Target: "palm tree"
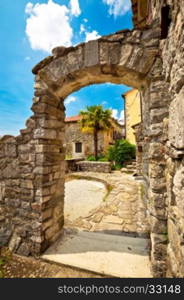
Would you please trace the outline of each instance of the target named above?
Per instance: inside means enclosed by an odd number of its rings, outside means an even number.
[[[81,126],[81,130],[84,132],[88,132],[93,134],[94,142],[94,154],[96,161],[98,157],[98,132],[101,130],[107,130],[111,127],[112,115],[112,111],[109,109],[103,109],[103,105],[95,105],[93,106],[88,106],[87,105],[86,110],[81,110],[79,114],[81,116],[81,120],[79,121]]]

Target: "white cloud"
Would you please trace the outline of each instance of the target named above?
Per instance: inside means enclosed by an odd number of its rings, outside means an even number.
[[[91,31],[93,32],[85,32],[86,38],[85,42],[86,41],[87,42],[91,40],[95,40],[101,37],[96,30]]]
[[[99,33],[95,30],[90,31],[91,29],[90,27],[86,28],[86,24],[81,24],[80,27],[80,34],[85,36],[85,42],[87,42],[91,40],[95,40],[101,37],[101,35],[99,35]]]
[[[78,16],[81,14],[80,6],[79,5],[79,1],[77,0],[70,0],[70,2],[71,14],[77,17]]]
[[[126,14],[131,8],[131,1],[129,0],[103,0],[103,2],[109,6],[109,14],[111,15],[118,16]]]
[[[85,27],[82,23],[80,26],[80,34],[81,34],[86,31]]]
[[[31,13],[33,8],[33,4],[29,2],[26,6],[25,11],[28,15],[29,14]]]
[[[116,109],[112,109],[112,116],[114,119],[118,119],[118,110]]]
[[[119,121],[121,124],[124,124],[124,110],[122,110],[120,114]]]
[[[111,107],[112,113],[112,117],[117,120],[119,120],[117,121],[121,124],[124,124],[124,110],[123,110],[119,113],[118,109],[112,109]]]
[[[76,102],[77,100],[77,98],[73,96],[68,96],[66,100],[65,101],[65,105],[67,105],[73,102]]]
[[[73,36],[73,31],[70,25],[69,15],[71,15],[71,11],[64,5],[55,4],[52,0],[48,0],[48,3],[44,4],[33,4],[29,2],[26,6],[25,11],[29,16],[26,23],[26,33],[30,42],[32,49],[37,50],[41,50],[45,51],[50,52],[54,47],[62,45],[67,47],[71,45],[71,41]],[[77,8],[75,5],[75,10],[73,9],[73,13],[77,14]]]
[[[82,20],[86,23],[89,21],[87,20],[89,19],[85,18]]]

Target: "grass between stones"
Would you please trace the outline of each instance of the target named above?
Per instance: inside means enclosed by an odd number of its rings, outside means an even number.
[[[4,273],[3,266],[12,258],[12,254],[11,252],[8,248],[4,247],[0,247],[0,278],[4,278],[5,273],[4,275]]]

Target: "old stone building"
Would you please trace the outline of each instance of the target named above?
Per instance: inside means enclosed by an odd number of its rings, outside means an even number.
[[[65,128],[66,150],[66,159],[75,158],[85,158],[90,155],[94,155],[94,145],[93,134],[86,132],[82,132],[79,124],[80,116],[74,116],[65,118]],[[124,136],[124,126],[119,124],[115,119],[112,119],[112,126],[107,131],[101,130],[98,134],[98,153],[101,154],[105,153],[109,146],[113,144],[118,139],[122,139]]]
[[[141,168],[145,183],[144,197],[147,205],[146,211],[150,229],[151,249],[150,253],[153,276],[158,277],[170,276],[175,277],[184,277],[184,271],[184,122],[184,12],[184,0],[132,0],[134,27],[132,31],[124,30],[102,37],[97,40],[67,48],[63,47],[58,47],[53,50],[52,55],[46,58],[32,69],[35,76],[34,96],[32,108],[33,114],[26,123],[26,129],[22,130],[18,137],[5,136],[0,139],[0,245],[8,245],[13,251],[23,255],[38,255],[57,239],[64,224],[63,205],[64,201],[65,151],[64,153],[65,128],[64,99],[73,92],[93,83],[101,83],[108,82],[128,85],[140,90],[142,98],[142,164]]]
[[[132,89],[121,96],[124,98],[125,103],[124,108],[125,106],[125,136],[128,141],[133,144],[136,144],[136,142],[134,130],[133,126],[141,122],[141,103],[140,94],[138,90],[136,89]]]

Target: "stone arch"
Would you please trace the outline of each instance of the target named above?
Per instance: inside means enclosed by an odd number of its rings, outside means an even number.
[[[148,74],[158,53],[158,39],[160,32],[155,30],[155,32],[149,29],[145,31],[137,30],[130,31],[126,30],[110,35],[101,38],[87,43],[80,44],[75,47],[71,47],[67,48],[63,47],[58,47],[52,50],[52,56],[46,58],[33,68],[33,72],[36,76],[36,81],[42,81],[47,85],[48,89],[52,91],[54,95],[63,99],[73,92],[85,86],[96,83],[102,83],[109,82],[119,84],[125,84],[138,89],[144,88],[148,81]]]
[[[45,249],[60,232],[63,225],[63,212],[61,204],[61,198],[63,202],[64,180],[64,149],[61,147],[64,142],[64,99],[70,94],[85,86],[96,83],[103,83],[108,82],[129,85],[143,91],[148,86],[150,78],[148,74],[153,65],[158,51],[157,47],[158,43],[159,31],[154,31],[149,29],[145,31],[137,30],[131,31],[127,30],[103,37],[97,40],[82,44],[75,47],[66,48],[60,47],[53,49],[52,56],[48,57],[33,68],[33,73],[36,75],[35,80],[35,93],[34,102],[32,109],[35,114],[34,117],[37,121],[37,127],[34,131],[34,138],[38,140],[40,154],[39,155],[42,159],[40,163],[43,169],[49,166],[49,176],[55,177],[55,169],[62,167],[57,174],[58,178],[54,181],[50,193],[46,198],[48,200],[46,203],[50,203],[48,207],[44,204],[43,212],[48,211],[50,214],[49,221],[43,221],[41,225],[44,229],[41,233],[43,240],[41,249]],[[45,204],[44,196],[47,191],[47,185],[48,177],[44,174],[39,175],[39,179],[41,175],[41,183],[36,192],[37,194],[41,189],[40,199],[40,203]],[[51,215],[54,224],[51,225]],[[153,37],[150,43],[150,36]],[[36,181],[33,186],[37,185]]]
[[[9,223],[3,222],[4,244],[8,244],[13,251],[25,255],[38,255],[48,247],[60,235],[64,223],[63,208],[64,200],[65,150],[63,146],[65,137],[64,130],[64,99],[70,94],[89,84],[110,82],[129,85],[143,91],[144,98],[148,100],[150,83],[155,71],[153,67],[158,65],[158,47],[160,30],[152,28],[143,31],[138,29],[131,31],[127,30],[118,32],[114,34],[102,37],[100,39],[69,48],[59,47],[53,49],[52,55],[46,58],[33,68],[35,78],[34,95],[32,109],[34,114],[26,123],[27,128],[21,131],[21,135],[15,138],[6,137],[0,141],[1,156],[7,158],[12,148],[12,159],[6,160],[6,165],[0,179],[1,201],[1,208]],[[8,171],[13,167],[15,171],[13,175]],[[16,186],[16,193],[12,195]],[[146,107],[143,113],[147,114]],[[16,169],[14,166],[16,158]]]

